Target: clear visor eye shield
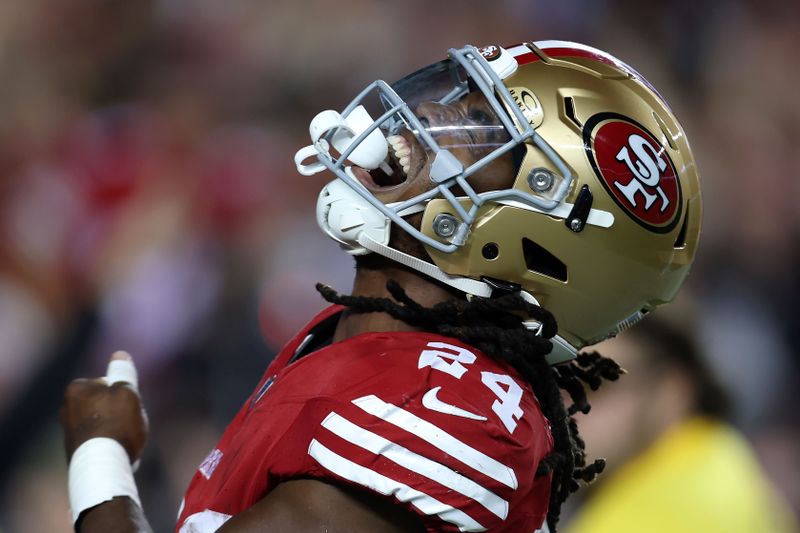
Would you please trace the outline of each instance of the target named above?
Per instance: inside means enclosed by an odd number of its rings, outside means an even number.
[[[558,207],[568,192],[573,176],[564,161],[531,126],[502,80],[516,70],[517,62],[505,49],[499,58],[489,62],[472,45],[459,49],[449,49],[449,59],[416,72],[391,86],[379,79],[366,87],[341,113],[331,110],[320,112],[310,123],[311,144],[296,153],[295,162],[301,175],[312,175],[328,169],[342,182],[329,184],[342,192],[341,183],[357,194],[361,205],[365,202],[381,214],[386,228],[378,238],[388,244],[388,220],[395,224],[426,245],[445,253],[452,253],[465,243],[480,206],[487,202],[502,203],[549,214]],[[508,188],[477,193],[469,182],[469,177],[487,171],[494,162],[527,141],[532,142],[552,164],[559,175],[551,188],[544,193],[530,193],[512,188],[510,176]],[[354,166],[371,173],[386,176],[407,172],[410,163],[400,135],[404,131],[410,132],[431,161],[429,175],[434,187],[409,199],[392,204],[384,204],[355,177]],[[455,226],[443,242],[433,239],[411,225],[403,217],[424,210],[427,201],[441,197],[451,205]],[[433,122],[419,112],[423,104],[449,107],[449,119]],[[471,118],[466,100],[485,109],[482,121]],[[357,235],[343,238],[341,230],[335,236],[327,226],[324,230],[344,244],[356,245]],[[465,157],[465,147],[471,150],[470,157]],[[464,194],[458,198],[452,189]]]

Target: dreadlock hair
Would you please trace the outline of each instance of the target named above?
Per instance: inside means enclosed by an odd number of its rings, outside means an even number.
[[[604,468],[606,461],[599,459],[587,465],[584,442],[579,435],[577,424],[572,415],[578,412],[587,413],[590,409],[586,394],[585,385],[595,391],[603,380],[616,380],[623,371],[615,362],[594,352],[581,354],[573,361],[550,367],[544,358],[552,349],[551,338],[557,333],[557,323],[550,312],[523,299],[519,292],[510,292],[494,298],[453,299],[426,308],[411,299],[396,281],[388,281],[387,288],[393,299],[385,298],[341,295],[328,286],[317,284],[317,289],[328,302],[345,306],[353,313],[383,312],[412,326],[431,332],[459,339],[497,360],[507,362],[531,385],[545,416],[551,424],[554,441],[554,450],[537,465],[536,478],[552,473],[551,493],[547,517],[549,528],[554,532],[560,516],[561,506],[568,496],[579,488],[578,481],[591,482]],[[539,333],[528,330],[521,322],[521,314],[541,322],[542,327]],[[570,396],[573,405],[565,406],[561,394],[562,388]]]

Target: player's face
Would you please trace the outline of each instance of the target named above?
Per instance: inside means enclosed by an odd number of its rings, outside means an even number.
[[[467,168],[509,140],[509,135],[481,92],[471,92],[456,101],[446,104],[435,101],[423,101],[415,107],[414,112],[441,148],[448,150]],[[388,174],[379,168],[370,172],[355,166],[354,174],[362,184],[385,204],[411,198],[434,187],[429,175],[435,154],[422,143],[417,132],[404,128],[394,134],[387,136],[390,144],[388,162],[393,174]],[[470,177],[468,181],[477,192],[510,187],[515,174],[511,153],[506,153]]]

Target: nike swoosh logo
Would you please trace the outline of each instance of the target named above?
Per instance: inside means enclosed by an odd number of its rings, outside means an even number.
[[[442,387],[440,386],[431,389],[423,395],[422,402],[423,406],[431,410],[447,414],[474,420],[485,421],[488,419],[484,416],[478,415],[442,401],[438,399],[437,395]]]

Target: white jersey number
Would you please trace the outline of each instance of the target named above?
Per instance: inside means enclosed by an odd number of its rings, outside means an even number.
[[[439,342],[431,342],[427,344],[427,348],[434,348],[421,351],[418,363],[418,368],[422,368],[428,366],[446,373],[458,379],[460,379],[467,372],[467,368],[463,364],[472,364],[476,359],[475,354],[463,348],[445,343]],[[446,349],[455,352],[442,351]]]
[[[523,390],[509,375],[491,373],[484,370],[481,374],[482,383],[490,389],[497,397],[492,406],[493,411],[496,413],[510,433],[513,433],[517,426],[517,421],[522,417],[523,412],[520,406],[522,398]]]

